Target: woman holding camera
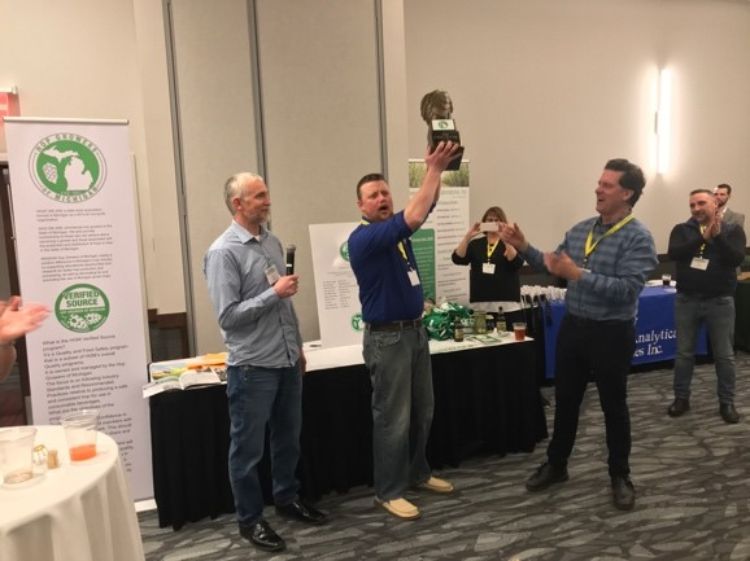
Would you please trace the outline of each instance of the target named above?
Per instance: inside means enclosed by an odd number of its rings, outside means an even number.
[[[504,244],[500,239],[498,228],[499,223],[507,223],[507,218],[501,207],[493,206],[486,210],[481,221],[474,224],[467,232],[452,254],[453,264],[470,266],[470,301],[472,309],[497,313],[500,306],[509,325],[514,321],[523,321],[523,313],[520,303],[520,282],[518,272],[524,261],[512,246]],[[497,326],[502,330],[506,326]]]

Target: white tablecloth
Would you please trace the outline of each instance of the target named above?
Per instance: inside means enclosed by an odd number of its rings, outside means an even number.
[[[334,347],[322,347],[319,340],[304,343],[304,351],[307,361],[306,368],[307,372],[356,365],[364,364],[362,352],[362,344]],[[504,332],[496,333],[479,337],[469,333],[463,342],[457,342],[450,340],[429,340],[430,354],[432,355],[463,350],[517,343],[514,338],[513,333]],[[526,337],[525,341],[532,341],[531,337]]]
[[[62,426],[39,426],[34,444],[43,444],[49,449],[57,449],[60,466],[20,488],[14,489],[0,488],[0,561],[144,561],[143,547],[134,506],[129,496],[126,479],[119,457],[117,443],[101,432],[97,435],[97,457],[81,462],[70,463]]]
[[[306,371],[310,372],[364,364],[362,353],[362,344],[332,347],[323,347],[319,340],[304,343],[304,352],[307,360]],[[434,355],[449,352],[516,343],[513,333],[503,332],[499,334],[495,331],[494,335],[476,336],[468,334],[463,342],[455,342],[451,340],[440,341],[434,340],[429,340],[430,353]],[[173,368],[183,368],[198,358],[183,359],[155,362],[150,364],[149,370],[151,374]],[[158,392],[144,392],[144,399]],[[531,337],[526,337],[525,341],[532,341]]]

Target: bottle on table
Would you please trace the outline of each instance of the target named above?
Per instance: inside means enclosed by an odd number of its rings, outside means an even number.
[[[456,319],[454,323],[453,330],[453,338],[455,342],[462,342],[464,339],[464,335],[463,326],[460,319]]]
[[[498,306],[498,313],[496,321],[496,327],[498,332],[503,331],[507,331],[506,319],[505,318],[502,306]]]
[[[474,333],[481,334],[487,333],[486,318],[485,313],[478,310],[473,313],[474,327]]]
[[[487,313],[485,316],[485,321],[487,332],[493,332],[495,331],[496,323],[495,318],[492,313]]]

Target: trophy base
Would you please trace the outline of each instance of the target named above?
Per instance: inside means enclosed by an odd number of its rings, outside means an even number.
[[[461,164],[464,151],[464,147],[462,145],[458,151],[455,157],[451,160],[446,168],[446,171],[455,171],[460,169]]]
[[[435,130],[431,128],[428,135],[431,148],[431,151],[435,149],[438,144],[442,141],[448,142],[448,141],[460,144],[460,137],[459,132],[453,129],[449,130]],[[455,157],[446,168],[446,171],[454,171],[459,169],[461,164],[464,151],[464,147],[461,146]]]

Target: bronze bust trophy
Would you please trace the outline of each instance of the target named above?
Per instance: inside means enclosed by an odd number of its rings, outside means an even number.
[[[460,144],[460,136],[455,126],[455,122],[452,118],[453,106],[452,101],[447,92],[440,90],[435,90],[424,95],[421,101],[420,107],[422,117],[428,126],[428,142],[433,150],[440,141],[451,141]],[[457,170],[460,166],[464,150],[462,146],[455,157],[449,164],[446,170]]]

